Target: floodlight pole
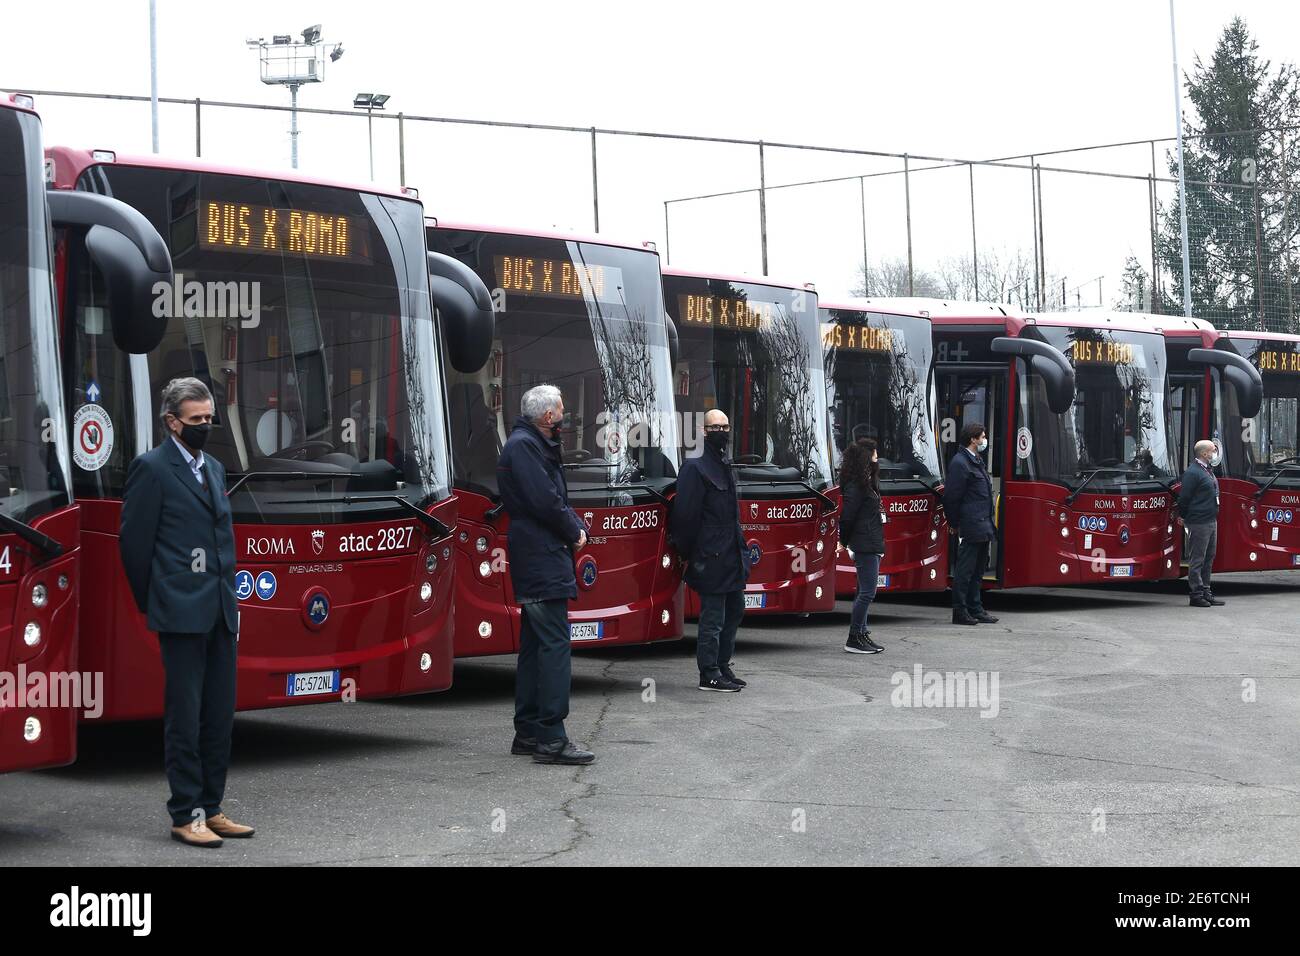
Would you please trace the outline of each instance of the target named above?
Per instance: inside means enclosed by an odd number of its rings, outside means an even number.
[[[1188,220],[1184,165],[1183,126],[1181,104],[1181,86],[1178,68],[1175,23],[1174,0],[1169,0],[1176,115],[1179,199],[1183,282],[1184,314],[1190,318],[1192,314],[1192,297],[1190,271]]]
[[[299,84],[290,84],[289,88],[291,95],[291,127],[290,131],[291,141],[291,168],[298,169],[298,148],[297,99]]]

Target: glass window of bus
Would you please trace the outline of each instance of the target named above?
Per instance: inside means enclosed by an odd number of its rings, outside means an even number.
[[[1020,364],[1017,428],[1027,429],[1028,452],[1020,452],[1022,444],[1017,440],[1016,477],[1061,483],[1074,488],[1091,475],[1088,488],[1125,489],[1129,484],[1147,485],[1165,482],[1175,475],[1166,396],[1167,372],[1163,339],[1160,334],[1077,327],[1071,328],[1036,325],[1036,334],[1063,352],[1074,366],[1076,387],[1074,404],[1065,415],[1055,415],[1048,406],[1043,380]]]
[[[1297,442],[1300,429],[1300,344],[1282,340],[1242,340],[1234,337],[1233,342],[1260,370],[1263,383],[1263,401],[1259,414],[1252,420],[1242,420],[1235,389],[1217,376],[1220,405],[1224,411],[1218,434],[1224,446],[1223,466],[1229,476],[1250,479],[1262,484],[1274,479],[1273,487],[1300,488],[1300,449]]]
[[[343,189],[221,174],[109,165],[88,170],[81,185],[115,196],[145,213],[169,242],[178,281],[170,299],[168,333],[148,359],[156,420],[159,387],[174,377],[194,376],[208,384],[216,400],[214,429],[205,448],[233,474],[304,472],[310,477],[261,478],[244,484],[231,499],[236,519],[298,523],[389,518],[407,513],[385,496],[399,495],[420,506],[450,494],[438,355],[430,302],[421,207],[412,201]],[[354,498],[350,506],[338,499],[344,491]]]
[[[0,108],[0,509],[21,521],[28,521],[69,503],[68,448],[63,428],[63,406],[60,392],[50,240],[45,205],[43,162],[39,121],[33,114]]]
[[[839,457],[857,428],[877,440],[882,480],[900,480],[935,477],[940,473],[930,400],[932,341],[930,323],[923,319],[874,313],[823,309],[822,323],[828,403],[833,431],[832,455],[838,469]]]
[[[456,480],[460,486],[492,496],[497,493],[496,466],[502,444],[518,417],[523,393],[537,384],[553,384],[562,392],[567,418],[560,435],[568,485],[573,495],[604,496],[624,505],[650,495],[640,484],[661,492],[675,478],[678,464],[668,352],[658,258],[653,252],[579,241],[473,231],[429,230],[430,248],[466,262],[496,294],[496,320],[492,356],[482,369],[468,374],[449,369],[449,399]]]
[[[668,305],[677,323],[680,346],[674,385],[685,453],[697,452],[702,446],[704,413],[716,407],[727,413],[731,425],[731,455],[736,464],[795,469],[803,479],[820,488],[830,483],[831,473],[821,336],[815,297],[808,292],[717,280],[673,280],[669,285],[677,295]]]

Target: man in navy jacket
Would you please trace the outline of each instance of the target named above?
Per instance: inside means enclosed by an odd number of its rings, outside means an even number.
[[[213,399],[205,384],[195,377],[170,380],[161,393],[161,418],[167,436],[159,446],[131,461],[124,490],[119,544],[124,570],[136,603],[159,640],[165,674],[164,721],[164,758],[171,794],[167,805],[174,839],[198,847],[220,847],[223,838],[252,837],[254,828],[234,822],[221,811],[229,762],[236,697],[236,649],[239,621],[235,588],[235,546],[231,512],[225,493],[225,471],[219,461],[202,453],[213,419]]]
[[[744,611],[744,590],[749,572],[748,552],[740,526],[737,487],[726,453],[730,442],[730,424],[724,412],[712,408],[704,418],[705,442],[701,455],[684,460],[678,478],[672,513],[672,535],[675,546],[687,563],[684,579],[687,585],[699,592],[701,606],[698,626],[697,657],[700,690],[735,692],[747,685],[736,677],[730,666],[736,636]]]
[[[1225,602],[1213,595],[1211,588],[1211,570],[1216,551],[1219,502],[1218,481],[1212,470],[1211,461],[1217,450],[1213,440],[1200,440],[1194,446],[1194,459],[1183,474],[1177,507],[1187,529],[1188,582],[1190,593],[1190,606],[1197,607],[1223,606]]]
[[[571,679],[571,651],[567,603],[577,596],[573,554],[587,543],[587,529],[569,504],[558,433],[565,412],[559,388],[541,384],[523,393],[520,414],[503,448],[497,467],[498,488],[510,522],[507,539],[512,587],[521,609],[520,649],[517,662],[515,732],[511,753],[532,755],[535,762],[550,764],[590,764],[595,754],[577,747],[568,737],[563,723],[568,714]]]
[[[970,423],[963,427],[960,438],[961,447],[952,458],[945,479],[944,508],[950,530],[958,534],[958,552],[952,588],[953,624],[974,625],[980,623],[995,623],[997,618],[987,613],[982,606],[981,583],[989,561],[990,543],[995,536],[992,484],[982,454],[987,448],[987,432],[982,424]]]

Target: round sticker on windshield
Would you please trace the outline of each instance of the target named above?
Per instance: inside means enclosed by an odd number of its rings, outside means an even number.
[[[1023,426],[1017,431],[1016,442],[1016,453],[1018,458],[1023,460],[1029,458],[1032,452],[1033,446],[1033,441],[1032,434],[1029,428]]]
[[[1212,440],[1215,448],[1215,450],[1210,459],[1211,466],[1216,467],[1222,462],[1222,443],[1217,437]]]
[[[108,413],[101,405],[87,404],[80,407],[74,416],[73,429],[73,458],[77,467],[85,471],[98,471],[109,459],[113,449],[113,425]]]

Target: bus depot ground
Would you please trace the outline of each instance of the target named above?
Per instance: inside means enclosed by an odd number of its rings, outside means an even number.
[[[872,633],[887,649],[874,657],[843,653],[848,604],[817,618],[746,618],[734,665],[750,686],[738,695],[698,692],[692,623],[682,642],[575,654],[570,734],[599,755],[588,768],[543,767],[510,753],[514,657],[460,661],[449,693],[388,701],[326,704],[238,715],[226,812],[259,827],[257,837],[206,851],[168,840],[159,721],[87,727],[80,734],[80,760],[69,768],[0,777],[0,865],[428,865],[526,864],[1293,865],[1300,861],[1300,573],[1226,574],[1215,581],[1225,608],[1190,609],[1182,582],[990,593],[986,606],[1002,620],[976,628],[951,626],[945,595],[882,597],[873,608]],[[984,718],[978,708],[894,706],[894,674],[972,671],[998,674],[998,715]]]

